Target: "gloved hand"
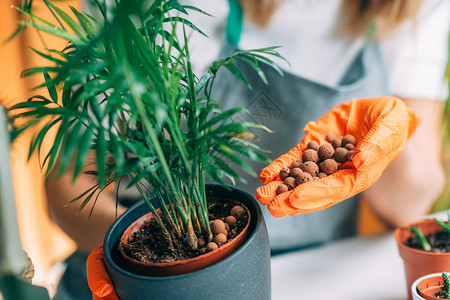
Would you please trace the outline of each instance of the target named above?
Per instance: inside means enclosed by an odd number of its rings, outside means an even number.
[[[88,283],[91,290],[93,294],[93,300],[120,300],[115,292],[113,284],[109,276],[103,261],[104,261],[103,255],[102,246],[99,246],[90,254],[87,260],[87,273]]]
[[[258,188],[256,192],[257,200],[266,205],[273,216],[280,217],[322,210],[349,198],[366,189],[376,182],[390,162],[396,158],[405,148],[407,140],[413,133],[420,122],[417,116],[400,99],[392,97],[357,99],[338,105],[315,122],[310,122],[304,127],[305,137],[297,146],[275,160],[260,172],[259,179],[265,185]],[[329,132],[336,136],[353,135],[357,141],[352,161],[348,161],[342,164],[337,172],[321,179],[310,181],[299,185],[292,190],[277,195],[277,187],[284,182],[279,178],[279,172],[282,168],[287,167],[295,160],[301,160],[302,154],[307,148],[307,144],[311,141],[316,141],[320,145],[328,143],[324,138]]]

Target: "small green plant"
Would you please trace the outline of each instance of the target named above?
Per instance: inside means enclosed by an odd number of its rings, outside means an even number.
[[[420,228],[412,225],[412,226],[407,227],[403,227],[403,229],[410,231],[414,233],[418,239],[419,243],[424,251],[430,251],[432,248],[430,244]],[[445,231],[449,233],[449,238],[450,236],[450,228],[449,224],[450,216],[450,211],[447,211],[447,222],[444,222],[436,218],[433,218],[435,222],[441,226]]]
[[[435,222],[439,224],[443,229],[449,233],[449,238],[450,236],[450,228],[449,224],[450,218],[450,211],[447,211],[447,222],[443,222],[439,220],[436,218],[434,218]]]
[[[442,275],[443,282],[443,286],[441,288],[445,299],[450,299],[450,279],[447,273],[445,272],[443,272]]]
[[[13,133],[13,137],[32,126],[39,125],[38,131],[31,144],[29,153],[41,152],[43,141],[52,129],[57,130],[53,145],[43,157],[42,166],[46,168],[46,174],[62,174],[69,170],[75,179],[83,170],[90,150],[95,152],[96,171],[88,172],[96,178],[96,184],[71,202],[80,202],[79,212],[91,201],[97,202],[99,193],[113,183],[119,184],[124,176],[130,179],[130,186],[135,186],[153,213],[169,245],[183,235],[194,250],[197,246],[197,237],[202,236],[211,241],[212,235],[208,220],[205,186],[206,175],[225,186],[224,178],[243,180],[231,166],[230,162],[252,175],[256,175],[244,159],[267,162],[262,150],[252,140],[256,138],[251,129],[267,129],[260,125],[232,120],[236,114],[246,112],[242,107],[224,111],[219,108],[220,99],[214,99],[212,92],[218,70],[223,66],[248,85],[247,81],[235,65],[236,60],[247,63],[267,82],[258,64],[259,59],[280,70],[269,57],[280,57],[275,47],[235,52],[230,56],[217,61],[201,76],[197,77],[192,68],[188,43],[188,30],[203,32],[184,17],[190,13],[206,13],[195,7],[182,5],[177,0],[139,0],[115,1],[115,7],[108,6],[106,1],[95,0],[102,17],[98,20],[71,7],[74,19],[47,0],[43,0],[55,17],[56,23],[44,20],[29,9],[16,8],[30,19],[19,23],[23,28],[30,27],[67,40],[67,47],[63,49],[32,50],[49,61],[49,66],[32,68],[23,72],[24,77],[41,72],[45,80],[41,87],[47,87],[50,97],[37,95],[12,107],[14,118],[26,122]],[[156,198],[165,222],[156,213],[150,197]]]
[[[432,248],[430,244],[420,228],[416,226],[412,225],[408,227],[403,227],[404,230],[407,230],[413,232],[416,236],[417,237],[422,250],[427,251],[431,251]]]

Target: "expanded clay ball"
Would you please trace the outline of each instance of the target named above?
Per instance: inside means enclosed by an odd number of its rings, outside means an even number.
[[[291,170],[295,168],[299,168],[301,164],[301,162],[297,160],[293,162],[292,161],[290,168]]]
[[[355,148],[356,147],[352,144],[348,143],[343,147],[346,149],[350,151],[350,150],[354,150]]]
[[[227,242],[227,238],[225,234],[221,233],[220,233],[216,235],[213,240],[215,243],[220,245],[221,244],[225,244]]]
[[[239,219],[244,216],[245,212],[245,209],[243,207],[239,206],[234,206],[231,210],[229,214],[237,219]]]
[[[198,247],[201,248],[202,248],[206,245],[206,241],[205,241],[204,237],[199,237],[197,243],[198,243]]]
[[[298,177],[297,178],[297,183],[298,185],[306,182],[314,180],[313,179],[313,177],[308,173],[304,172]]]
[[[350,150],[349,152],[348,150],[346,157],[347,155],[347,160],[351,161],[352,159],[352,157],[355,151],[354,150]]]
[[[310,161],[316,163],[320,160],[319,159],[317,151],[313,149],[308,149],[304,151],[302,155],[302,161],[305,162]]]
[[[221,220],[214,220],[211,224],[211,228],[212,232],[216,234],[223,233],[226,229],[225,230],[225,225],[223,221]]]
[[[346,162],[347,160],[347,156],[348,150],[344,148],[340,147],[339,147],[335,149],[335,152],[334,157],[337,162],[342,163]]]
[[[335,138],[334,134],[330,133],[328,133],[328,135],[327,133],[325,137],[326,141],[327,141],[331,143]]]
[[[323,161],[324,160],[332,158],[334,154],[334,149],[332,145],[328,144],[324,144],[319,147],[318,152],[319,159]]]
[[[302,171],[308,173],[313,177],[318,175],[319,171],[319,168],[317,164],[311,161],[310,161],[303,163],[300,167]]]
[[[285,180],[289,175],[290,173],[290,169],[288,168],[282,168],[280,171],[279,176],[281,180]]]
[[[342,146],[342,142],[343,138],[342,137],[338,137],[334,139],[331,143],[331,144],[335,149]]]
[[[232,225],[236,224],[237,221],[235,217],[233,216],[227,216],[225,220],[226,224],[230,225],[228,226],[234,226]]]
[[[277,188],[277,194],[280,194],[288,191],[289,189],[287,185],[285,184],[280,184]]]
[[[290,190],[294,189],[296,186],[296,179],[292,177],[289,177],[284,180],[284,183],[288,188]]]
[[[317,176],[318,178],[322,178],[327,177],[327,174],[324,172],[319,172]]]
[[[344,146],[349,143],[353,145],[356,145],[356,139],[353,135],[347,134],[343,137],[342,143]]]
[[[290,173],[290,177],[297,178],[297,176],[301,174],[302,173],[304,172],[299,168],[295,168],[291,170]]]
[[[325,160],[319,164],[321,170],[327,174],[328,175],[332,174],[336,172],[338,168],[336,161],[332,159],[327,159]]]
[[[312,141],[307,144],[307,149],[311,149],[317,151],[319,147],[319,143],[315,141]]]
[[[208,252],[218,249],[218,245],[214,242],[209,242],[206,247],[206,248]]]

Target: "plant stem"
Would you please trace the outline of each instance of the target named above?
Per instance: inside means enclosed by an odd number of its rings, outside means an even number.
[[[405,228],[408,230],[414,233],[417,237],[421,246],[424,251],[431,251],[431,246],[419,227],[415,226],[410,226],[409,228]]]
[[[158,224],[159,225],[164,237],[166,238],[169,243],[169,247],[170,251],[174,252],[173,242],[170,234],[159,215],[156,211],[150,200],[149,200],[147,196],[140,186],[137,183],[136,187],[150,209],[155,219],[155,220]]]
[[[442,228],[450,234],[450,226],[449,226],[443,222],[439,220],[436,218],[434,218],[435,222],[439,224]]]
[[[174,232],[177,238],[181,236],[181,232],[177,222],[176,218],[173,218],[172,215],[167,208],[167,206],[161,193],[159,192],[161,191],[156,191],[156,195],[157,199],[160,199],[160,208],[163,214],[167,218],[169,223],[174,231]]]

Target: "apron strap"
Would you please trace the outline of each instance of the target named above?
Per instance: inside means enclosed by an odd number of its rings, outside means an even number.
[[[237,47],[239,43],[241,35],[242,30],[243,18],[243,11],[241,5],[235,0],[229,0],[229,12],[227,20],[226,31],[226,39],[227,43],[233,46]]]
[[[372,22],[367,29],[365,33],[365,36],[366,40],[370,43],[372,43],[376,41],[377,25],[375,21],[372,21]]]

